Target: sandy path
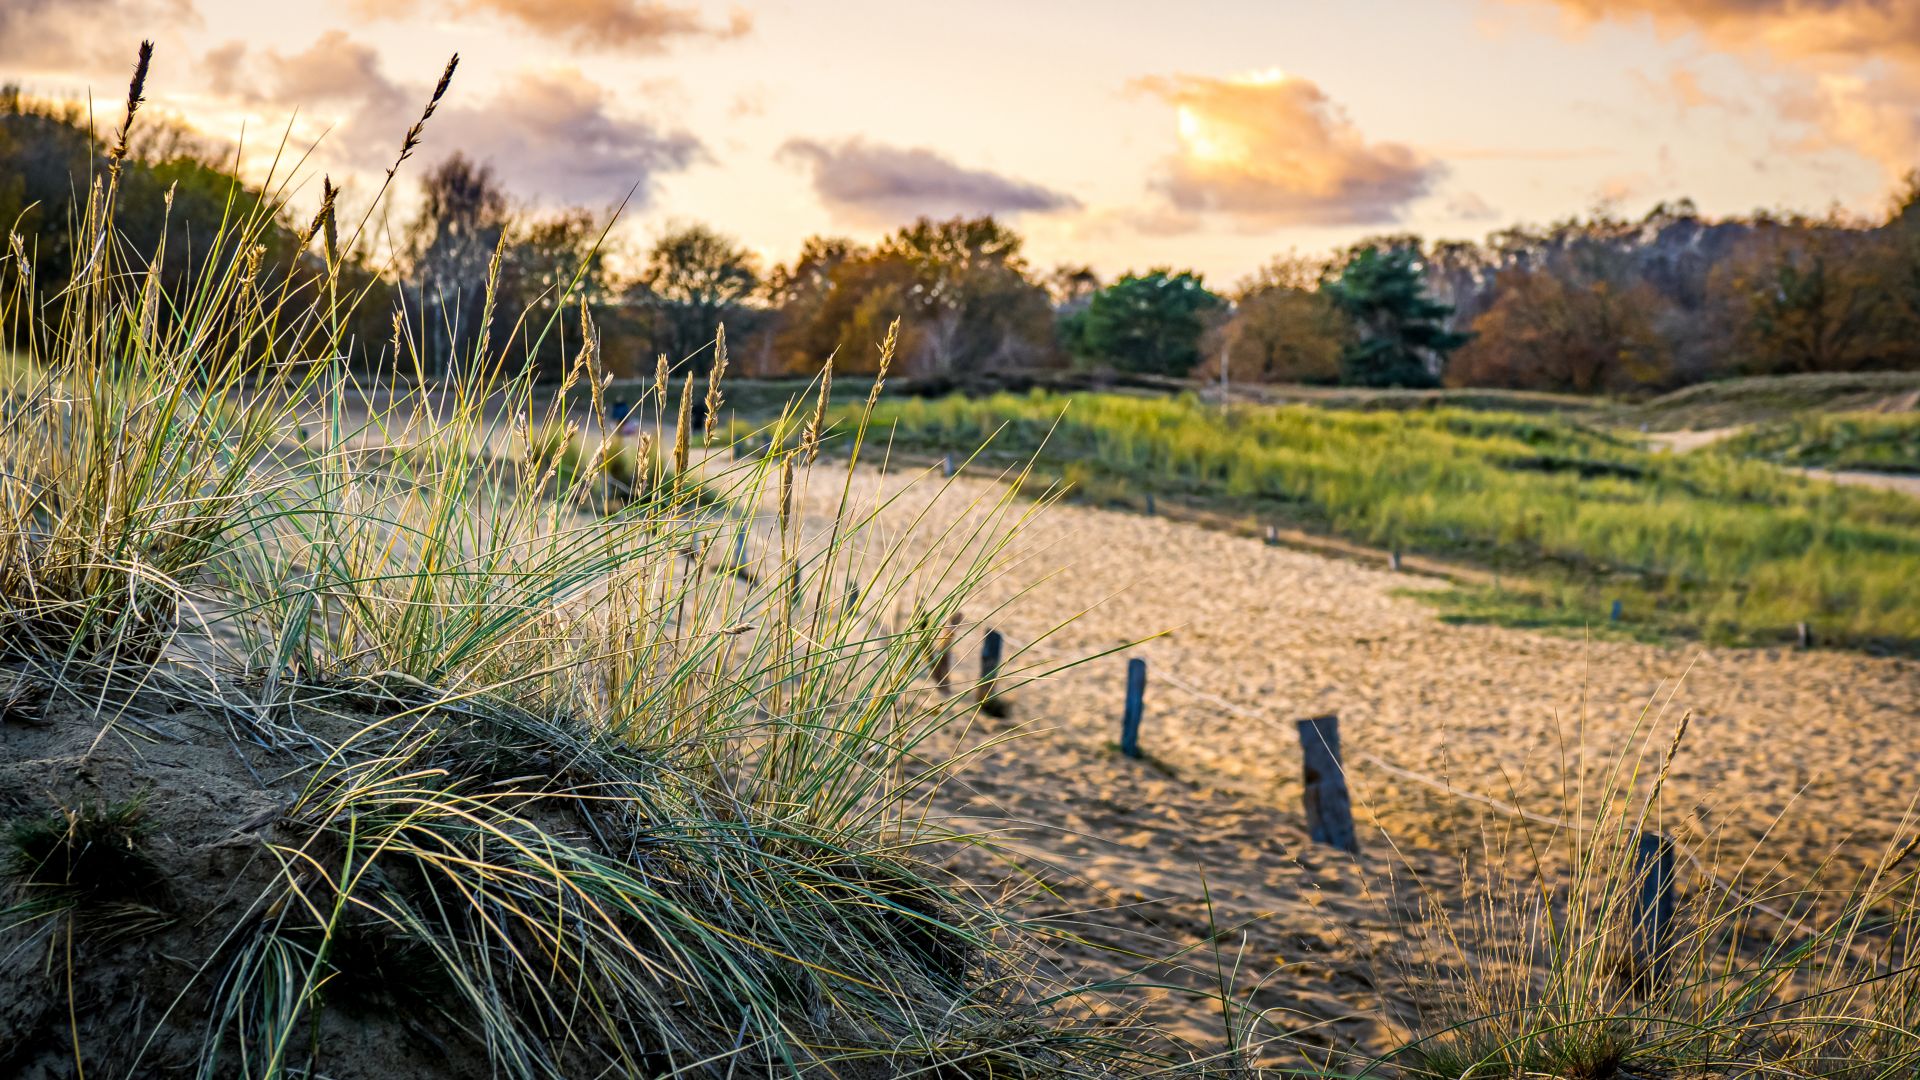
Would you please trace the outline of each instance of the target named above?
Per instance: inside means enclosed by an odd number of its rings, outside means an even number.
[[[1897,492],[1920,498],[1920,475],[1857,470],[1837,470],[1781,465],[1782,469],[1808,477],[1844,485],[1866,487]],[[1653,447],[1677,453],[1686,453],[1710,446],[1744,430],[1742,425],[1701,430],[1645,433],[1642,437]]]
[[[1076,613],[1080,617],[1044,643],[1046,658],[1090,655],[1160,633],[1129,651],[1150,664],[1143,743],[1156,761],[1130,762],[1114,754],[1126,658],[1109,656],[1011,691],[1012,725],[1028,733],[972,765],[950,792],[947,808],[1048,865],[1058,895],[1037,900],[1040,915],[1068,916],[1087,937],[1161,956],[1208,934],[1201,879],[1213,890],[1215,927],[1248,921],[1246,982],[1270,977],[1261,1006],[1354,1018],[1323,1030],[1331,1039],[1379,1046],[1377,947],[1394,936],[1395,907],[1382,886],[1403,862],[1442,882],[1468,839],[1445,799],[1366,763],[1367,754],[1551,816],[1592,816],[1564,793],[1611,762],[1661,756],[1683,711],[1695,718],[1668,783],[1663,826],[1697,850],[1737,862],[1772,828],[1765,852],[1789,866],[1809,866],[1845,843],[1857,862],[1902,830],[1920,766],[1920,663],[1834,652],[1653,646],[1439,622],[1430,608],[1401,592],[1440,584],[1166,520],[1074,506],[1045,511],[1020,540],[1021,562],[989,589],[992,601],[1013,601],[992,620],[1016,652]],[[1292,718],[1325,712],[1340,714],[1366,850],[1358,862],[1307,844],[1300,828],[1299,754]],[[1197,1037],[1218,1026],[1203,1006],[1153,993],[1150,1009],[1161,1022]],[[992,494],[993,483],[962,476],[928,514],[934,524],[965,514],[966,500]],[[1115,959],[1072,945],[1062,955],[1113,975]],[[1199,985],[1211,978],[1211,953],[1187,958],[1206,970],[1154,976]],[[862,485],[893,490],[901,480],[865,473]],[[899,511],[919,511],[928,499],[913,493]],[[961,661],[969,664],[978,637],[968,636]],[[1174,678],[1214,699],[1177,689]]]

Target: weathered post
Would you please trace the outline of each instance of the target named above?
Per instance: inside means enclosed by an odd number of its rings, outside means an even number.
[[[1328,714],[1297,721],[1303,754],[1303,800],[1311,839],[1351,853],[1357,853],[1357,839],[1351,815],[1350,799],[1341,762],[1337,715]]]
[[[1401,572],[1402,566],[1401,551],[1396,547],[1390,551],[1389,558],[1389,569],[1393,572]]]
[[[1642,832],[1638,837],[1634,858],[1634,879],[1636,886],[1632,904],[1631,944],[1635,971],[1648,990],[1656,989],[1663,981],[1672,938],[1675,909],[1675,852],[1671,841],[1660,833]]]
[[[1150,492],[1145,494],[1144,507],[1145,514],[1153,517],[1156,513],[1156,504],[1154,495]]]
[[[1143,715],[1147,668],[1143,658],[1131,658],[1128,663],[1125,702],[1123,714],[1120,747],[1122,754],[1130,758],[1138,759],[1142,756],[1139,744],[1139,730]]]
[[[1002,660],[1004,640],[1000,632],[989,629],[983,638],[980,657],[981,661],[981,677],[976,692],[979,706],[990,715],[1000,716],[1004,708],[995,695],[994,690]]]
[[[1610,616],[1610,621],[1615,622],[1621,621],[1623,613],[1623,604],[1621,600],[1617,599],[1612,601]]]
[[[950,454],[942,457],[941,462],[942,478],[952,478],[954,471],[952,456]]]
[[[1811,629],[1808,623],[1804,621],[1799,621],[1796,627],[1797,644],[1800,649],[1810,649],[1813,645],[1813,637]]]
[[[1269,546],[1278,546],[1279,542],[1278,530],[1275,525],[1270,524],[1266,526],[1265,537],[1265,543]]]

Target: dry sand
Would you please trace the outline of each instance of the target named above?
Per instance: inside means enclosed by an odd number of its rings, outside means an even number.
[[[1014,666],[1048,664],[1152,640],[1009,691],[1010,718],[981,721],[988,733],[1019,736],[977,758],[941,798],[956,825],[993,832],[1028,861],[1016,867],[978,859],[966,868],[1032,894],[1024,911],[1096,943],[1158,957],[1202,944],[1216,930],[1229,966],[1240,956],[1239,986],[1276,1024],[1335,1044],[1386,1045],[1382,994],[1399,993],[1385,957],[1411,910],[1402,892],[1409,872],[1444,893],[1482,830],[1461,828],[1461,803],[1382,768],[1374,759],[1555,818],[1592,816],[1578,783],[1596,784],[1611,762],[1657,766],[1683,712],[1694,716],[1663,797],[1660,825],[1729,876],[1759,842],[1785,873],[1805,872],[1839,849],[1844,867],[1862,865],[1907,826],[1920,760],[1920,663],[1839,652],[1654,646],[1485,626],[1449,626],[1408,592],[1443,583],[1156,518],[1061,504],[1042,513],[1019,540],[1019,562],[988,589]],[[1340,715],[1364,852],[1358,860],[1309,844],[1302,830],[1298,737],[1291,720],[1328,711]],[[1219,1031],[1217,1011],[1175,993],[1148,991],[1118,995],[1179,1035],[1206,1040]],[[1142,762],[1115,754],[1127,655],[1149,661]],[[963,476],[927,511],[932,525],[966,515],[969,500],[995,497],[995,482]],[[1147,968],[1141,978],[1201,987],[1218,981],[1212,949],[1200,949],[1174,968]],[[1130,965],[1114,954],[1068,942],[1060,959],[1096,977],[1121,977]],[[901,501],[901,515],[925,508],[938,477]],[[962,641],[958,666],[971,671],[980,625]],[[894,491],[904,479],[862,472],[860,485]],[[1029,870],[1050,885],[1051,896],[1022,878]],[[825,486],[808,503],[824,514]]]

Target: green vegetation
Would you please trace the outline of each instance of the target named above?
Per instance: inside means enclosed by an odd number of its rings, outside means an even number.
[[[1920,607],[1912,604],[1910,583],[1920,568],[1920,503],[1902,497],[1798,480],[1767,465],[1711,456],[1662,455],[1555,418],[1452,410],[1359,413],[1297,406],[1236,408],[1228,418],[1192,399],[1035,395],[883,403],[874,421],[892,426],[899,446],[947,452],[982,446],[1016,460],[1034,455],[1087,498],[1133,503],[1144,494],[1200,500],[1385,546],[1457,557],[1507,572],[1505,599],[1545,608],[1548,622],[1604,622],[1612,600],[1620,598],[1630,621],[1737,642],[1785,640],[1799,621],[1814,623],[1824,640],[1911,646],[1920,640]],[[1455,609],[1461,616],[1490,607],[1482,601]]]
[[[1419,388],[1437,386],[1448,354],[1468,340],[1468,336],[1446,329],[1445,321],[1454,313],[1452,307],[1432,299],[1421,272],[1418,251],[1404,246],[1362,246],[1356,248],[1337,277],[1330,278],[1325,286],[1335,308],[1351,318],[1355,331],[1342,350],[1340,363],[1342,382],[1358,386]]]
[[[1699,430],[1794,419],[1808,412],[1906,411],[1920,405],[1920,372],[1883,371],[1836,374],[1803,374],[1738,378],[1701,383],[1616,412],[1613,421],[1628,428],[1644,425],[1654,431]]]
[[[1197,274],[1159,269],[1143,275],[1128,274],[1088,297],[1085,307],[1062,318],[1060,332],[1067,351],[1088,361],[1109,364],[1121,371],[1180,376],[1192,371],[1201,360],[1199,345],[1207,316],[1224,305],[1224,301],[1206,288]]]
[[[1920,412],[1900,414],[1868,414],[1854,413],[1815,415],[1757,426],[1714,445],[1714,451],[1733,456],[1755,458],[1782,464],[1829,469],[1920,473]]]

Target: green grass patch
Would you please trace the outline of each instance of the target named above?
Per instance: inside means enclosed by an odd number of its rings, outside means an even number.
[[[1920,413],[1883,414],[1850,413],[1846,414],[1817,414],[1761,425],[1714,445],[1713,450],[1723,454],[1803,467],[1909,473],[1920,473]]]

